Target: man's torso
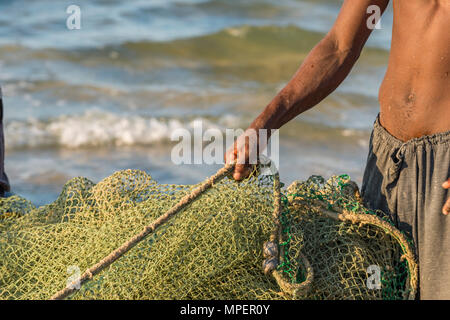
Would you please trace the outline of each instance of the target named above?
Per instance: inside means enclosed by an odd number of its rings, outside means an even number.
[[[450,130],[450,0],[395,0],[394,5],[394,24],[391,50],[387,72],[379,92],[379,98],[381,107],[380,122],[392,135],[403,141],[426,135],[430,135]]]

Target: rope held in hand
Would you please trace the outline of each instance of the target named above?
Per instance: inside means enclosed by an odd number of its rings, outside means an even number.
[[[157,219],[151,224],[147,226],[138,234],[123,244],[100,261],[85,271],[80,278],[74,281],[68,285],[62,290],[53,295],[49,300],[61,300],[66,298],[76,291],[85,283],[93,278],[97,274],[117,260],[150,234],[154,232],[159,227],[165,223],[174,216],[208,190],[215,184],[231,173],[235,166],[235,163],[227,164],[210,177],[203,182],[189,194],[182,198],[178,203]]]

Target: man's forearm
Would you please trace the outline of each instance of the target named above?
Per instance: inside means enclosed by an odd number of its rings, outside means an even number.
[[[327,36],[312,50],[288,84],[284,87],[264,110],[253,122],[250,127],[257,129],[263,128],[268,129],[278,129],[283,125],[298,115],[316,105],[336,89],[349,73],[357,60],[361,51],[361,48],[339,48],[339,46],[332,36]]]

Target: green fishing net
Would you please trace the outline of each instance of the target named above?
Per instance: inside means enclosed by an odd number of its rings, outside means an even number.
[[[215,183],[176,215],[138,243],[117,260],[76,290],[68,299],[327,299],[402,299],[414,296],[415,265],[409,254],[409,244],[392,234],[391,230],[371,224],[363,224],[331,218],[330,211],[351,210],[354,215],[369,216],[384,221],[374,214],[366,212],[355,197],[345,195],[347,182],[339,178],[331,183],[309,181],[292,185],[288,190],[279,190],[276,176],[260,175],[255,170],[247,180],[238,183],[227,177]],[[56,201],[38,208],[19,196],[0,199],[0,299],[47,299],[74,282],[82,273],[127,241],[193,191],[196,186],[187,186],[159,184],[143,171],[127,170],[118,172],[96,184],[85,178],[75,178],[69,181]],[[276,261],[275,270],[264,275],[262,264],[267,255],[263,251],[263,245],[275,234],[279,235],[279,254],[268,258]],[[367,283],[369,265],[381,267],[381,288],[369,289]],[[281,197],[282,206],[276,206]],[[329,215],[322,213],[325,208]]]
[[[393,224],[382,212],[374,212],[364,207],[356,184],[344,175],[339,177],[335,176],[326,181],[322,177],[314,176],[303,182],[295,182],[289,186],[283,200],[285,204],[281,219],[283,225],[281,247],[281,262],[276,272],[281,285],[290,285],[287,289],[294,297],[306,299],[413,299],[416,293],[417,281],[417,266],[415,262],[412,243]]]

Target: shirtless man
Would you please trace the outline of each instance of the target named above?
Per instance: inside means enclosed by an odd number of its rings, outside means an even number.
[[[394,18],[392,44],[387,72],[379,92],[380,113],[375,122],[370,142],[370,147],[361,192],[366,205],[373,209],[379,209],[390,215],[399,228],[413,237],[419,258],[420,274],[420,298],[425,299],[450,299],[450,216],[450,155],[450,0],[393,0]],[[390,0],[345,0],[335,24],[324,38],[312,50],[290,81],[251,124],[249,129],[278,129],[293,118],[316,105],[335,90],[347,76],[357,60],[372,30],[367,27],[367,19],[371,16],[367,12],[368,6],[377,5],[384,12]],[[245,133],[226,154],[226,161],[239,160],[232,177],[239,181],[248,175],[248,157],[256,151],[252,144],[245,143]]]

